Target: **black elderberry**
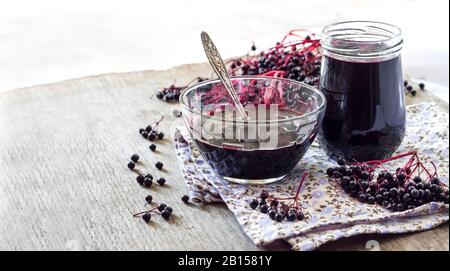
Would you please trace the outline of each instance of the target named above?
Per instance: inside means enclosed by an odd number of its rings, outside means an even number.
[[[151,218],[151,214],[149,213],[144,213],[146,214],[143,214],[142,218],[147,224],[149,222]]]
[[[419,191],[416,189],[412,189],[410,193],[412,197],[416,199],[419,198]]]
[[[405,206],[401,203],[399,203],[398,205],[397,203],[396,210],[400,212],[405,211]]]
[[[155,151],[156,149],[156,145],[155,144],[151,144],[149,147],[149,148],[151,151]]]
[[[345,176],[349,176],[349,177],[353,175],[353,170],[349,168],[345,170],[344,174]]]
[[[163,132],[159,132],[157,135],[158,139],[160,139],[160,140],[164,138],[164,133]]]
[[[146,130],[144,128],[140,128],[139,131],[139,132],[142,136],[142,133]]]
[[[406,90],[407,88],[407,91],[411,92],[413,89],[413,87],[411,86],[407,86]]]
[[[376,203],[375,202],[375,198],[373,196],[369,196],[367,199],[367,203],[372,204]]]
[[[287,220],[292,222],[296,220],[297,219],[297,215],[296,212],[292,211],[290,212],[289,212],[287,216]]]
[[[342,175],[340,172],[335,170],[333,173],[333,178],[336,178],[337,179],[341,177]]]
[[[425,88],[425,84],[423,83],[419,83],[419,88],[422,90],[426,89]]]
[[[139,155],[138,154],[134,154],[131,156],[131,160],[136,163],[139,159]]]
[[[432,198],[432,193],[429,189],[425,189],[427,190],[424,190],[424,198],[427,199],[427,200]]]
[[[155,167],[160,170],[163,168],[163,163],[159,161],[156,163],[155,162]]]
[[[187,195],[183,195],[181,199],[184,203],[188,203],[189,201],[189,196]]]
[[[326,172],[329,177],[332,177],[333,175],[334,168],[328,168]]]
[[[162,177],[158,179],[157,182],[160,186],[163,186],[164,185],[166,181],[165,178]]]
[[[361,193],[360,195],[359,193],[358,199],[362,202],[366,202],[367,198],[366,194]]]
[[[376,202],[378,202],[380,205],[383,201],[384,200],[385,200],[383,196],[379,194],[375,194],[377,195],[375,196]]]
[[[164,96],[165,95],[161,92],[158,92],[156,95],[156,96],[158,99],[162,99]]]
[[[361,178],[365,180],[369,180],[370,176],[370,175],[371,174],[366,171],[362,171],[361,174]]]
[[[151,195],[147,195],[145,198],[145,201],[149,204],[152,202],[153,198]]]
[[[402,172],[398,174],[397,177],[398,181],[402,183],[403,183],[406,178],[406,177],[405,173]]]
[[[166,209],[165,209],[161,212],[161,216],[166,220],[168,220],[170,218],[171,214],[171,212]]]
[[[150,188],[152,186],[153,182],[151,178],[145,177],[144,180],[143,185],[148,188]]]
[[[279,203],[278,200],[275,199],[270,202],[270,206],[275,207],[277,207]]]
[[[146,131],[144,131],[141,133],[142,137],[147,138],[148,138],[149,133]]]
[[[423,181],[422,180],[419,176],[417,176],[413,178],[413,180],[415,183],[419,183]]]
[[[430,191],[433,193],[437,193],[439,190],[439,186],[436,184],[432,184],[430,188]]]
[[[353,181],[348,182],[350,183],[348,184],[350,189],[354,189],[358,187],[358,186],[357,182],[352,180]]]
[[[143,175],[139,174],[136,178],[136,181],[141,185],[143,185],[145,177]]]
[[[127,167],[131,170],[133,170],[135,168],[136,164],[133,162],[129,162],[127,165]]]
[[[153,176],[151,174],[147,174],[146,173],[145,178],[149,178],[149,179],[153,180]]]
[[[411,201],[412,199],[410,194],[409,193],[405,193],[403,196],[403,201],[407,203]]]
[[[265,204],[264,204],[260,206],[260,212],[264,214],[266,214],[268,211],[269,207]]]
[[[262,199],[261,201],[260,199],[259,206],[266,205],[267,203],[265,199]]]
[[[382,196],[384,200],[388,200],[390,197],[390,193],[389,192],[386,192],[382,193]]]
[[[396,197],[398,194],[398,190],[395,188],[391,188],[389,192],[389,195],[392,197]]]
[[[154,133],[150,133],[149,135],[148,133],[147,139],[151,141],[154,141],[156,139],[156,135]]]
[[[284,215],[280,213],[276,213],[274,218],[277,222],[281,222],[283,220],[284,216]]]
[[[337,160],[337,164],[341,166],[345,165],[346,164],[346,160],[342,157],[339,157]]]
[[[392,181],[393,176],[390,172],[386,172],[385,171],[384,176],[385,179],[390,181],[391,179]]]
[[[269,210],[268,214],[271,219],[274,220],[277,213],[277,211],[273,209]]]
[[[256,209],[257,208],[259,204],[258,200],[254,199],[250,202],[250,206],[252,209]]]
[[[421,182],[419,183],[418,183],[415,185],[416,189],[420,190],[425,188],[424,184]]]
[[[148,132],[151,132],[152,130],[152,129],[151,125],[149,125],[144,129]]]
[[[364,190],[365,189],[369,188],[369,182],[367,181],[363,181],[361,182],[361,186]]]
[[[346,176],[344,176],[339,180],[341,180],[341,184],[342,186],[346,186],[349,185],[350,181],[351,181],[350,177]]]
[[[305,217],[304,213],[300,211],[298,211],[297,214],[297,220],[302,221]]]
[[[172,213],[173,211],[174,210],[170,207],[168,206],[163,210],[169,211],[167,212]]]
[[[167,205],[163,203],[161,203],[158,207],[157,209],[161,212],[167,207]]]
[[[440,184],[440,180],[438,178],[434,178],[430,181],[432,185],[433,184],[438,185]]]
[[[268,198],[269,196],[268,192],[264,190],[264,191],[261,192],[260,197],[263,201],[264,200]]]

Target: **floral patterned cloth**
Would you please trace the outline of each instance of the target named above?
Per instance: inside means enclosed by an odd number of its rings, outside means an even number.
[[[175,146],[182,171],[189,189],[192,200],[198,203],[210,203],[225,202],[236,217],[245,232],[257,246],[263,246],[279,239],[284,239],[291,245],[293,250],[312,250],[329,241],[360,234],[375,233],[400,233],[426,230],[448,221],[448,205],[441,203],[431,203],[403,212],[392,212],[377,205],[368,205],[351,198],[333,181],[329,181],[324,172],[328,167],[335,166],[334,162],[329,159],[316,140],[296,167],[286,178],[273,184],[265,185],[246,185],[232,184],[217,176],[206,161],[202,157],[193,143],[185,127],[178,127],[175,136]],[[440,111],[434,103],[423,103],[407,107],[408,118],[406,134],[398,153],[416,149],[425,160],[432,161],[439,166],[440,179],[448,185],[449,155],[449,115]],[[266,215],[249,207],[249,202],[260,194],[263,189],[276,197],[288,197],[305,170],[310,173],[301,190],[301,204],[307,217],[306,220],[293,222],[275,222]]]

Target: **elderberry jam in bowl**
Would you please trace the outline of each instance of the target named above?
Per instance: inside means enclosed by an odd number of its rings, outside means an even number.
[[[331,158],[345,157],[349,161],[353,160],[362,161],[383,159],[391,156],[401,143],[405,132],[405,106],[401,57],[400,53],[403,43],[400,29],[392,25],[378,22],[360,21],[352,21],[329,25],[324,28],[321,41],[323,53],[320,82],[320,88],[327,98],[327,108],[318,137],[321,145]]]
[[[234,87],[248,115],[247,121],[242,119],[222,83],[218,80],[205,81],[186,89],[181,93],[180,100],[184,120],[192,138],[202,156],[220,176],[231,182],[247,184],[262,184],[274,182],[283,178],[293,169],[303,156],[317,135],[324,113],[326,105],[325,96],[317,89],[305,84],[288,79],[260,76],[240,76],[231,78]]]

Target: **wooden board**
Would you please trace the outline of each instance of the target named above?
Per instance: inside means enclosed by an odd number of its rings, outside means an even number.
[[[0,94],[0,250],[258,250],[243,232],[232,214],[224,205],[202,206],[185,206],[179,198],[188,191],[179,170],[172,144],[173,129],[182,120],[171,115],[171,110],[178,106],[165,104],[152,95],[155,91],[176,81],[181,84],[189,81],[196,76],[210,76],[211,71],[205,63],[181,66],[165,71],[147,71],[93,76],[51,84],[14,90]],[[449,250],[448,223],[435,229],[421,233],[386,236],[360,236],[326,244],[320,249],[348,250],[365,249],[366,240],[378,240],[383,250]],[[144,197],[149,193],[153,195],[154,201],[166,203],[174,208],[174,218],[169,224],[160,217],[154,217],[148,226],[139,219],[131,217],[133,213],[143,209]],[[164,176],[167,180],[167,187],[153,187],[149,190],[140,187],[135,180],[135,175],[126,166],[132,153],[138,153],[143,161],[137,168],[157,176]],[[166,138],[158,144],[158,152],[152,153],[148,150],[149,143],[137,133],[139,128],[159,119],[163,114],[166,118],[161,124],[161,130],[165,132]],[[448,104],[424,93],[419,93],[414,102],[433,100],[438,102],[440,107],[448,113]],[[164,163],[166,170],[161,173],[152,165],[158,160]],[[285,243],[278,242],[268,249],[289,249]]]

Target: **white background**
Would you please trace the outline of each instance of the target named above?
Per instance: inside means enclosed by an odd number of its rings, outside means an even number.
[[[258,47],[263,48],[273,45],[290,29],[302,27],[318,31],[326,24],[344,20],[379,20],[397,25],[403,29],[405,42],[403,58],[405,72],[409,75],[422,78],[448,86],[449,66],[449,0],[308,0],[272,1],[267,0],[227,1],[175,1],[171,0],[145,1],[130,0],[126,1],[101,0],[55,1],[50,0],[30,1],[20,0],[8,1],[2,0],[0,6],[0,91],[36,84],[45,83],[93,74],[150,69],[166,69],[183,63],[202,62],[206,60],[201,47],[199,34],[202,29],[208,31],[224,57],[236,56],[247,52],[253,39]]]

